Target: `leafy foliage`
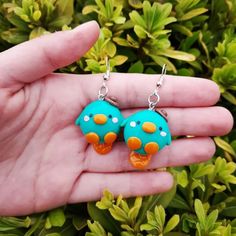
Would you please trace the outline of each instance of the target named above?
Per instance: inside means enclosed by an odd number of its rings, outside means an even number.
[[[160,1],[154,0],[145,1],[140,0],[0,0],[0,50],[4,50],[14,45],[33,38],[59,30],[67,30],[89,20],[97,20],[102,28],[99,39],[92,49],[79,61],[59,71],[70,73],[96,73],[105,71],[105,56],[109,54],[112,71],[135,73],[160,73],[163,62],[167,64],[169,72],[177,75],[198,76],[214,80],[219,85],[222,95],[219,104],[228,108],[236,117],[236,0],[164,0]],[[119,235],[125,236],[160,235],[176,236],[193,235],[205,236],[212,235],[220,235],[227,236],[236,235],[236,132],[235,127],[230,134],[222,138],[218,137],[213,138],[218,148],[214,158],[206,163],[197,164],[187,167],[169,168],[175,177],[176,183],[173,189],[168,193],[140,198],[124,199],[120,195],[116,200],[110,192],[106,190],[101,200],[96,203],[81,204],[66,206],[46,212],[25,217],[0,217],[0,235],[16,236],[31,235],[65,236],[70,235],[104,236]]]

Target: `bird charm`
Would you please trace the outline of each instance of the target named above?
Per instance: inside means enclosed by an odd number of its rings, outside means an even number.
[[[82,132],[85,136],[87,142],[92,144],[96,152],[100,154],[106,154],[112,150],[112,146],[117,137],[120,130],[120,126],[124,118],[123,117],[119,109],[115,105],[114,107],[114,102],[109,102],[105,100],[96,100],[85,107],[85,108],[76,120],[75,124],[81,127]]]
[[[129,159],[131,163],[135,168],[142,169],[146,167],[149,163],[153,154],[157,153],[159,151],[167,145],[170,145],[171,141],[171,136],[169,128],[167,122],[167,114],[163,111],[146,110],[135,113],[123,121],[121,125],[124,129],[124,138],[126,143],[128,147],[131,151]]]

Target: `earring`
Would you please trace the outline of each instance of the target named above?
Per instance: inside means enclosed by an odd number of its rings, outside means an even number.
[[[106,56],[106,72],[103,76],[103,81],[102,85],[99,90],[98,95],[98,100],[95,101],[86,106],[77,119],[76,118],[75,124],[80,127],[82,132],[85,136],[87,142],[92,144],[96,152],[100,154],[106,154],[112,150],[112,146],[117,137],[120,130],[120,126],[124,118],[121,113],[117,106],[118,106],[116,99],[112,98],[107,98],[108,90],[106,83],[110,78],[110,64],[108,59]]]
[[[164,65],[162,69],[162,73],[159,80],[156,85],[156,87],[152,94],[148,98],[149,108],[148,110],[140,111],[134,114],[127,118],[123,121],[121,126],[124,127],[124,138],[126,143],[128,147],[131,151],[129,158],[130,163],[136,168],[141,169],[145,168],[149,163],[153,154],[157,153],[159,151],[167,145],[170,145],[171,141],[171,134],[168,126],[167,113],[163,110],[155,110],[156,106],[160,99],[158,92],[161,87],[163,83],[164,77],[166,73],[166,65]]]

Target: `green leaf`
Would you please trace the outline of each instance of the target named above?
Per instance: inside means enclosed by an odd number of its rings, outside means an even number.
[[[228,217],[236,217],[236,205],[233,205],[231,206],[224,207],[226,208],[224,209],[219,213],[222,215]]]
[[[169,206],[173,208],[182,209],[188,211],[192,210],[191,209],[185,199],[183,198],[178,194],[177,193],[171,202],[170,202]]]
[[[65,25],[71,24],[70,23],[72,19],[72,17],[71,16],[63,15],[65,16],[61,15],[63,16],[59,16],[53,19],[48,25],[48,27],[58,28],[62,28]]]
[[[161,228],[162,230],[164,227],[166,214],[164,208],[160,205],[158,206],[156,206],[154,210],[155,218],[158,224]]]
[[[23,21],[22,20],[19,16],[15,15],[10,15],[6,17],[9,22],[18,28],[19,31],[27,32],[31,31],[30,30],[27,23]]]
[[[136,222],[135,221],[138,215],[140,209],[142,205],[142,199],[141,197],[137,197],[135,200],[134,205],[130,210],[128,213],[128,217],[132,222]]]
[[[192,174],[193,179],[194,178],[199,178],[201,177],[212,173],[214,169],[214,166],[212,165],[202,165],[201,164],[197,165],[197,167],[196,172],[195,170]]]
[[[59,208],[55,209],[49,212],[49,216],[48,217],[52,226],[57,227],[62,227],[64,224],[66,220],[66,218],[64,214],[64,212],[62,208]]]
[[[171,201],[174,197],[176,193],[176,185],[174,185],[172,189],[169,191],[168,192],[156,195],[150,196],[143,198],[143,202],[142,206],[140,210],[139,216],[137,224],[141,224],[144,223],[146,217],[147,211],[151,211],[158,205],[162,205],[163,207],[167,207],[170,203]]]
[[[27,217],[24,219],[22,219],[14,217],[0,217],[0,229],[1,231],[5,231],[12,230],[16,228],[27,228],[29,227],[31,223],[31,219],[28,217]]]
[[[22,7],[24,11],[24,12],[28,14],[29,12],[30,7],[33,5],[33,0],[22,0]]]
[[[227,91],[226,91],[222,93],[222,96],[227,100],[234,105],[236,105],[236,97],[231,93]]]
[[[116,48],[115,44],[111,41],[108,41],[105,47],[105,50],[107,54],[110,58],[114,57],[116,53]]]
[[[234,150],[230,145],[231,144],[229,144],[221,138],[219,137],[215,137],[214,140],[217,145],[218,146],[227,152],[236,157],[236,154]]]
[[[204,8],[196,8],[198,9],[194,9],[188,12],[178,19],[180,21],[185,21],[197,16],[198,16],[208,11],[208,9]]]
[[[45,215],[45,213],[42,214],[40,214],[35,220],[34,218],[34,222],[33,224],[29,229],[24,235],[25,236],[29,236],[34,235],[34,234],[40,226],[41,225]],[[1,230],[1,226],[0,228]]]
[[[92,222],[88,220],[87,223],[88,226],[92,233],[94,233],[94,235],[101,236],[106,236],[106,232],[105,231],[99,222],[96,222],[96,220],[93,224]],[[85,234],[88,235],[90,234]]]
[[[215,188],[217,193],[220,192],[222,192],[226,190],[226,186],[225,185],[221,185],[214,183],[210,184]]]
[[[19,17],[24,21],[28,23],[30,22],[30,20],[29,16],[25,14],[21,14]]]
[[[135,235],[131,232],[127,232],[123,231],[121,234],[121,236],[133,236]]]
[[[176,50],[168,49],[164,50],[161,50],[157,53],[160,55],[176,59],[186,61],[194,61],[196,59],[194,55],[189,53],[184,52]]]
[[[142,231],[146,230],[144,231],[150,231],[156,228],[152,225],[148,224],[143,224],[140,226],[140,230]]]
[[[45,223],[44,227],[46,228],[44,229],[51,229],[52,227],[52,225],[48,217],[47,216]]]
[[[129,231],[134,232],[134,229],[130,227],[130,226],[126,224],[122,224],[121,227],[123,229]]]
[[[182,170],[182,171],[177,173],[177,184],[178,184],[184,188],[188,185],[189,181],[188,180],[188,176],[186,170]]]
[[[85,14],[89,14],[93,12],[99,8],[95,5],[87,5],[83,8],[82,13],[82,14],[87,15]]]
[[[45,29],[41,27],[36,27],[38,28],[34,28],[31,32],[29,36],[31,40],[32,39],[33,39],[46,34],[49,34],[49,32],[45,30]]]
[[[218,210],[215,210],[211,212],[207,217],[206,221],[206,225],[210,226],[214,226],[214,224],[215,224],[218,217]]]
[[[147,35],[147,34],[146,30],[142,27],[138,25],[135,25],[134,28],[134,30],[137,36],[141,39],[145,39]]]
[[[214,69],[212,79],[221,87],[225,89],[227,89],[236,90],[236,83],[235,85],[236,77],[236,63],[232,63],[234,64],[229,64],[225,65],[221,68],[216,68]]]
[[[24,8],[19,7],[15,7],[14,9],[14,13],[18,16],[25,14],[24,10],[22,9]]]
[[[172,27],[173,30],[176,31],[177,31],[189,37],[192,37],[193,35],[192,31],[187,28],[186,26],[178,24],[173,24]]]
[[[7,31],[2,32],[1,36],[2,38],[3,39],[8,42],[12,44],[18,44],[28,40],[29,38],[28,34],[24,32],[20,31],[17,29],[11,28],[13,29],[11,29]]]
[[[88,212],[91,218],[95,221],[99,221],[102,226],[108,231],[115,235],[120,235],[121,231],[120,227],[117,223],[111,216],[107,210],[100,210],[96,207],[95,203],[88,203],[87,206]]]
[[[171,217],[171,218],[166,225],[164,229],[164,233],[167,233],[173,230],[178,224],[180,220],[180,219],[179,215],[175,215]]]
[[[72,0],[57,0],[56,3],[57,12],[59,16],[63,16],[67,17],[72,20],[72,16],[74,12],[74,1]],[[67,24],[70,24],[71,20],[70,22]]]
[[[192,187],[191,185],[192,190],[193,190],[198,187],[201,188],[202,191],[205,192],[205,185],[203,184],[201,179],[196,179],[192,178],[193,182],[192,183]]]
[[[119,207],[115,205],[113,205],[113,208],[110,208],[109,211],[111,215],[112,215],[115,220],[122,222],[128,222],[128,217],[124,210],[123,210]]]
[[[131,65],[131,66],[128,71],[128,73],[143,73],[144,67],[143,63],[141,62],[143,61],[138,60],[140,61],[138,61]]]
[[[149,54],[149,55],[156,63],[157,64],[162,67],[164,63],[165,64],[167,65],[167,70],[169,71],[173,71],[176,75],[177,71],[176,68],[172,62],[171,62],[166,58],[161,56],[157,56],[152,54]]]
[[[131,20],[132,20],[135,25],[138,25],[143,28],[146,28],[146,24],[144,20],[137,11],[132,11],[129,15]]]
[[[121,46],[129,47],[129,44],[126,39],[125,39],[118,37],[114,37],[113,40],[114,42]]]
[[[129,46],[135,48],[139,48],[139,42],[138,42],[135,40],[129,35],[127,35],[127,40],[129,44]]]
[[[128,214],[128,213],[130,210],[128,203],[127,204],[126,200],[122,200],[120,203],[120,207]]]
[[[126,19],[125,17],[119,16],[120,17],[115,17],[113,21],[117,24],[124,24]]]
[[[143,7],[142,1],[140,0],[128,0],[129,3],[133,8],[140,9]]]
[[[110,60],[111,64],[115,64],[113,65],[117,66],[124,64],[127,60],[129,58],[126,56],[120,55],[118,55],[116,56]]]
[[[39,21],[39,20],[41,16],[42,15],[40,10],[36,10],[33,14],[33,16],[32,16],[35,21]]]
[[[76,229],[78,231],[82,230],[83,228],[87,226],[87,220],[86,218],[79,215],[74,215],[72,221],[73,225]]]
[[[205,225],[206,219],[206,214],[201,201],[198,199],[196,199],[194,203],[195,211],[200,223],[200,224]]]
[[[101,72],[100,69],[101,66],[100,66],[99,62],[96,61],[92,59],[86,59],[87,67],[86,66],[85,71],[92,71],[93,73],[97,73]]]

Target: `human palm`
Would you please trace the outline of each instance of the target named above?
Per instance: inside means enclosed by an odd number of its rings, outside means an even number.
[[[228,133],[232,126],[232,117],[226,109],[219,107],[210,107],[218,101],[219,93],[217,86],[213,82],[203,79],[166,76],[166,80],[160,92],[161,99],[160,104],[168,113],[170,128],[173,135],[183,136],[190,135],[195,137],[178,139],[154,156],[146,172],[135,171],[128,161],[129,150],[124,143],[118,142],[114,144],[113,149],[108,155],[100,156],[86,142],[79,128],[74,125],[75,119],[85,106],[96,99],[96,95],[102,80],[102,75],[72,75],[51,73],[56,69],[69,64],[81,57],[95,42],[99,34],[99,30],[95,22],[90,22],[70,31],[57,33],[45,36],[17,46],[0,54],[0,175],[0,215],[22,215],[42,211],[68,203],[88,201],[100,198],[103,189],[108,187],[115,195],[122,193],[124,197],[153,194],[165,191],[171,188],[173,181],[171,175],[164,171],[151,171],[157,168],[172,166],[186,165],[207,160],[214,154],[215,146],[209,136],[222,135]],[[156,75],[128,74],[113,73],[109,82],[109,95],[116,97],[119,102],[122,113],[127,116],[138,110],[143,109],[147,106],[147,97],[152,91],[158,78]]]

